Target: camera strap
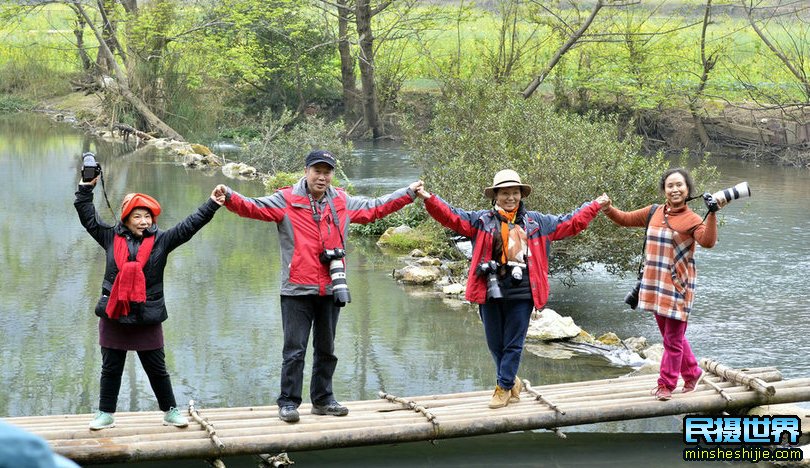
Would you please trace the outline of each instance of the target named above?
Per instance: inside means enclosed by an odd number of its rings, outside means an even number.
[[[114,211],[112,208],[107,195],[103,173],[100,174],[100,175],[102,187],[102,192],[104,196],[107,205],[110,210],[114,220],[116,219],[116,216]]]
[[[644,238],[641,253],[641,259],[639,263],[638,272],[638,280],[642,279],[645,260],[646,246],[646,242],[647,238],[646,233],[654,213],[659,205],[653,204],[647,217],[645,228]]]
[[[324,196],[332,214],[333,220],[339,235],[341,242],[341,248],[345,249],[345,241],[339,224],[339,220],[337,214],[333,201],[326,193]],[[318,226],[320,226],[321,216],[314,198],[307,187],[307,194],[312,214],[313,219]],[[326,250],[326,249],[322,236],[321,241],[323,249]],[[320,228],[319,230],[319,238],[320,236]]]

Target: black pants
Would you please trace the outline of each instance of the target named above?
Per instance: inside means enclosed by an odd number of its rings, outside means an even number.
[[[103,361],[100,384],[99,410],[110,413],[115,413],[121,383],[121,379],[126,359],[127,351],[101,347]],[[155,350],[143,351],[136,351],[148,378],[159,405],[160,410],[167,411],[172,407],[177,407],[169,375],[165,365],[165,356],[163,347]]]
[[[314,352],[310,390],[311,403],[322,405],[333,402],[332,380],[338,359],[334,353],[334,344],[336,327],[339,316],[340,308],[335,306],[333,296],[310,296],[281,296],[281,306],[284,341],[281,380],[281,393],[277,400],[278,406],[292,405],[298,407],[302,401],[303,373],[307,346],[311,329]]]

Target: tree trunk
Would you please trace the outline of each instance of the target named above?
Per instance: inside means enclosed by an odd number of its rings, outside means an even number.
[[[89,72],[93,66],[93,62],[86,51],[83,39],[83,31],[86,23],[83,17],[76,11],[76,17],[77,15],[75,26],[73,31],[76,38],[76,45],[79,56],[82,63],[83,69],[85,72]]]
[[[356,22],[360,48],[359,65],[361,77],[364,120],[374,139],[382,137],[382,125],[378,113],[378,108],[375,83],[374,56],[373,43],[374,39],[371,26],[371,20],[372,14],[369,0],[357,0],[356,9]]]
[[[714,67],[716,62],[716,57],[712,54],[706,56],[706,33],[711,17],[711,6],[712,0],[707,0],[704,12],[704,17],[701,35],[701,42],[700,46],[701,54],[701,63],[703,70],[699,84],[694,95],[690,98],[689,105],[690,112],[699,138],[701,142],[703,149],[707,148],[710,142],[708,134],[699,114],[700,107],[699,103],[702,98],[709,74]]]
[[[126,73],[122,71],[115,59],[113,53],[104,40],[102,33],[93,23],[78,0],[71,0],[72,5],[79,12],[93,32],[99,42],[99,46],[100,54],[104,54],[105,60],[109,65],[116,79],[117,90],[140,114],[151,127],[156,129],[162,134],[175,140],[184,141],[183,137],[154,114],[147,104],[131,91]]]
[[[338,7],[338,29],[339,35],[338,42],[338,46],[340,57],[341,69],[342,94],[347,124],[355,119],[357,114],[357,94],[355,68],[355,62],[351,50],[351,44],[349,40],[349,16],[351,12],[350,8],[347,6],[348,0],[336,0]]]

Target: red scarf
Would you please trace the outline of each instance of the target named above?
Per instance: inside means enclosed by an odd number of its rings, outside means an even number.
[[[128,316],[130,309],[130,301],[143,303],[146,299],[146,287],[143,269],[151,253],[155,240],[155,236],[144,237],[137,253],[135,261],[129,261],[129,250],[125,236],[116,235],[114,241],[114,259],[119,271],[113,284],[106,310],[107,316],[111,319],[116,320],[122,316]]]

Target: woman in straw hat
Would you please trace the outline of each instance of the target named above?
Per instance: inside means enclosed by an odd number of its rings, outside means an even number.
[[[549,296],[548,269],[548,255],[551,241],[559,240],[576,234],[587,227],[609,199],[605,194],[566,215],[555,216],[526,210],[523,200],[531,194],[531,186],[522,183],[520,177],[515,171],[506,169],[495,174],[492,186],[485,188],[484,195],[492,201],[492,209],[476,211],[466,211],[453,207],[439,197],[422,190],[417,193],[423,200],[430,215],[444,226],[473,240],[473,252],[466,288],[466,300],[478,304],[488,346],[496,365],[497,383],[489,408],[500,408],[518,400],[522,385],[516,375],[533,307],[542,311]]]
[[[102,287],[102,295],[95,308],[95,313],[99,318],[99,343],[101,347],[102,365],[100,384],[99,409],[90,424],[90,429],[97,430],[115,426],[114,417],[127,351],[136,351],[158,401],[159,407],[164,413],[163,424],[184,427],[188,425],[187,420],[178,410],[165,360],[162,322],[168,317],[163,294],[163,275],[169,253],[188,240],[214,217],[217,209],[224,203],[224,197],[217,198],[214,194],[193,213],[174,227],[164,231],[159,229],[156,223],[161,211],[161,205],[151,196],[139,193],[129,193],[122,201],[120,221],[112,227],[99,221],[93,202],[93,191],[98,178],[87,182],[80,182],[74,203],[81,222],[88,232],[106,250],[106,267]]]

